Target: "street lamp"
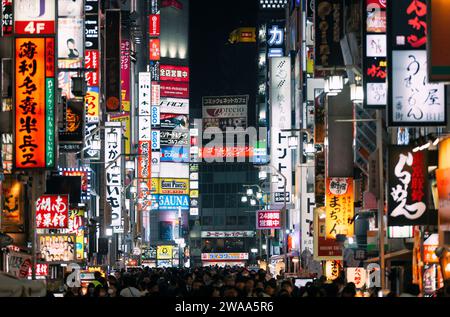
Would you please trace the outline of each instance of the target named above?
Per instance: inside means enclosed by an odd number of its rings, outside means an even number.
[[[253,194],[253,189],[251,188],[247,188],[247,191],[246,192],[248,196],[254,195]]]
[[[251,200],[250,198],[250,204],[253,206],[255,206],[257,202],[256,200],[252,198]]]
[[[257,199],[261,199],[263,197],[263,193],[258,191],[256,194]]]
[[[241,202],[246,203],[248,200],[247,195],[246,197],[245,195],[241,197]]]

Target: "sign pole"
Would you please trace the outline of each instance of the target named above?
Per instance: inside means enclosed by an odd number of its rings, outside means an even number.
[[[376,131],[376,137],[378,153],[378,168],[379,172],[378,177],[379,186],[378,187],[379,191],[378,208],[378,222],[379,244],[379,258],[380,264],[381,286],[382,289],[385,289],[385,261],[384,238],[384,190],[383,171],[384,167],[382,145],[383,147],[382,132],[382,115],[381,110],[376,110],[377,121],[376,122],[377,126]]]

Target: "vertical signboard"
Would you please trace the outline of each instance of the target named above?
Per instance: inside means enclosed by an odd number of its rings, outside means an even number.
[[[326,187],[326,207],[325,205],[326,212],[326,239],[335,239],[337,234],[342,234],[348,236],[352,236],[354,231],[354,205],[353,182],[353,178],[327,178]]]
[[[450,2],[446,0],[428,0],[428,9],[427,20],[428,32],[427,36],[428,70],[429,81],[435,82],[442,81],[450,82],[450,57],[448,53],[450,50],[450,33],[442,31],[448,27],[448,19],[450,15]]]
[[[286,198],[286,202],[290,202],[292,182],[292,172],[291,151],[288,146],[288,133],[282,132],[281,129],[291,129],[291,83],[290,58],[286,57],[275,57],[270,59],[271,97],[270,103],[271,103],[270,115],[271,129],[271,163],[279,172],[286,177],[286,189],[283,177],[279,177],[277,182],[271,182],[271,192],[273,196],[272,202],[283,202]],[[287,197],[283,197],[285,188]]]
[[[131,43],[129,39],[123,39],[121,42],[121,86],[122,108],[121,106],[122,111],[129,112],[130,110],[130,72],[131,62],[130,55]]]
[[[105,32],[105,85],[106,107],[107,112],[120,112],[121,88],[121,79],[120,46],[121,42],[120,38],[121,30],[120,26],[121,24],[121,15],[120,10],[106,10],[106,17],[105,28],[108,32]]]
[[[387,102],[387,76],[386,21],[386,1],[372,0],[364,0],[363,11],[363,83],[364,95],[363,106],[369,108],[382,108],[386,106]]]
[[[106,189],[106,201],[111,205],[111,224],[114,228],[115,232],[120,232],[122,225],[121,219],[122,215],[122,159],[120,156],[122,153],[122,126],[120,122],[106,122],[105,137],[105,147]]]
[[[389,146],[388,177],[388,226],[409,226],[429,224],[430,218],[430,212],[427,207],[428,187],[428,164],[426,151],[422,151],[412,152],[412,146]]]
[[[278,22],[280,23],[269,23],[267,26],[267,32],[266,36],[267,42],[267,55],[269,58],[274,57],[284,57],[285,41],[285,27],[284,23]]]
[[[388,51],[388,77],[389,81],[388,90],[388,110],[389,126],[441,126],[446,124],[446,109],[445,86],[441,84],[434,84],[428,82],[427,63],[427,5],[425,1],[397,0],[388,3],[387,17]]]
[[[343,260],[342,251],[342,247],[337,243],[335,239],[326,238],[326,212],[325,207],[321,207],[317,208],[314,208],[314,260],[318,261],[329,260]]]
[[[56,1],[52,0],[42,0],[38,1],[34,0],[14,0],[14,33],[17,34],[36,35],[51,34],[55,34],[55,13]]]
[[[450,232],[450,159],[450,139],[446,139],[439,143],[439,151],[438,168],[436,171],[436,176],[438,193],[439,203],[439,245],[445,245],[450,246],[450,240],[449,242]]]
[[[54,141],[54,94],[55,54],[53,38],[15,38],[15,88],[14,92],[15,104],[14,164],[15,168],[23,169],[36,168],[50,168],[54,166]]]
[[[344,66],[344,62],[341,48],[340,41],[344,34],[344,13],[343,2],[339,0],[316,0],[315,3],[315,56],[314,60],[316,68],[326,68]]]
[[[5,37],[7,36],[11,36],[13,33],[13,5],[12,0],[2,0],[1,17],[1,35]]]

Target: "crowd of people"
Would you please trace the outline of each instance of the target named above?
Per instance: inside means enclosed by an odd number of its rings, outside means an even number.
[[[106,277],[102,277],[100,272],[95,272],[95,280],[90,282],[86,287],[75,287],[67,288],[64,297],[143,297],[147,296],[154,297],[162,296],[177,297],[207,297],[230,298],[257,297],[261,298],[268,297],[379,297],[380,288],[373,288],[363,291],[357,290],[354,283],[346,283],[344,277],[342,276],[329,283],[324,276],[307,282],[304,286],[296,287],[294,279],[284,279],[280,276],[273,277],[264,270],[250,271],[244,268],[230,267],[221,268],[217,267],[208,267],[191,269],[163,268],[147,268],[128,271],[117,271]],[[411,284],[405,290],[401,297],[419,296],[420,291],[417,285]],[[383,296],[393,297],[397,295],[391,293]]]

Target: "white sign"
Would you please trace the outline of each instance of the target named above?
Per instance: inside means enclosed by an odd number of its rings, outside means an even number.
[[[208,118],[236,118],[247,117],[247,105],[221,105],[219,106],[203,106],[203,119]]]
[[[138,106],[138,115],[141,116],[150,116],[150,108],[151,104],[150,93],[151,80],[150,73],[148,72],[140,72],[139,75],[139,83]]]
[[[383,106],[386,105],[387,101],[387,83],[367,83],[366,94],[367,92],[367,105],[379,106]]]
[[[159,173],[160,171],[160,151],[152,151],[151,166],[151,171],[155,173]]]
[[[83,32],[84,28],[84,23],[83,19],[77,18],[58,18],[58,58],[68,58],[70,59],[83,58],[84,54]]]
[[[151,104],[154,105],[159,105],[160,101],[160,86],[159,84],[155,84],[155,82],[152,83],[151,92]]]
[[[160,125],[160,110],[159,106],[151,106],[151,124],[152,126],[156,126]]]
[[[160,112],[164,113],[183,114],[189,114],[189,99],[182,99],[170,98],[162,97],[164,98],[160,98],[159,108]]]
[[[387,44],[386,36],[385,34],[381,34],[379,35],[367,35],[366,48],[366,55],[369,57],[386,57],[387,53],[386,42]]]
[[[15,33],[20,34],[51,34],[55,33],[55,7],[56,1],[52,0],[14,0],[14,17]]]
[[[139,141],[150,141],[151,139],[151,121],[150,116],[139,116],[139,136],[138,134]]]
[[[366,284],[367,278],[367,270],[361,267],[357,267],[355,268],[348,268],[346,269],[346,273],[347,283],[353,282],[355,285],[357,289],[363,288]]]
[[[255,235],[255,231],[202,231],[201,233],[201,237],[204,238],[226,238],[228,237],[233,238],[254,237]]]
[[[306,193],[306,187],[302,187],[301,200],[301,252],[307,249],[312,253],[314,252],[313,243],[314,243],[313,228],[313,222],[314,218],[313,213],[315,205],[315,193]],[[306,184],[306,175],[304,175],[303,179],[305,179]]]
[[[152,130],[151,133],[151,145],[152,151],[155,150],[160,150],[160,131],[158,130]]]
[[[161,162],[160,165],[160,173],[159,177],[162,178],[189,178],[189,164],[187,163],[177,163],[175,164],[171,162]],[[153,151],[152,155],[155,153]]]
[[[194,208],[191,207],[190,210],[190,216],[198,216],[199,214],[199,208],[196,207]]]
[[[288,145],[288,137],[290,134],[280,130],[291,128],[291,81],[290,58],[286,57],[276,57],[270,59],[270,75],[271,81],[270,104],[271,106],[270,111],[271,133],[270,137],[271,143],[271,153],[270,155],[271,163],[280,173],[286,177],[286,201],[290,202],[292,183],[291,151]],[[275,198],[284,192],[284,179],[278,176],[278,181],[271,183],[272,202],[276,202]]]
[[[70,17],[81,17],[83,14],[83,7],[84,1],[82,0],[58,0],[58,16],[63,17],[61,16]]]
[[[405,51],[392,51],[392,98],[391,102],[392,120],[393,125],[413,125],[416,123],[444,124],[446,107],[445,100],[445,88],[444,84],[436,84],[428,83],[427,72],[427,54],[426,50],[409,50]]]
[[[105,157],[106,177],[106,200],[111,206],[111,225],[119,230],[122,225],[122,173],[122,160],[120,156],[122,153],[122,129],[121,122],[105,122],[105,149],[106,153]]]

